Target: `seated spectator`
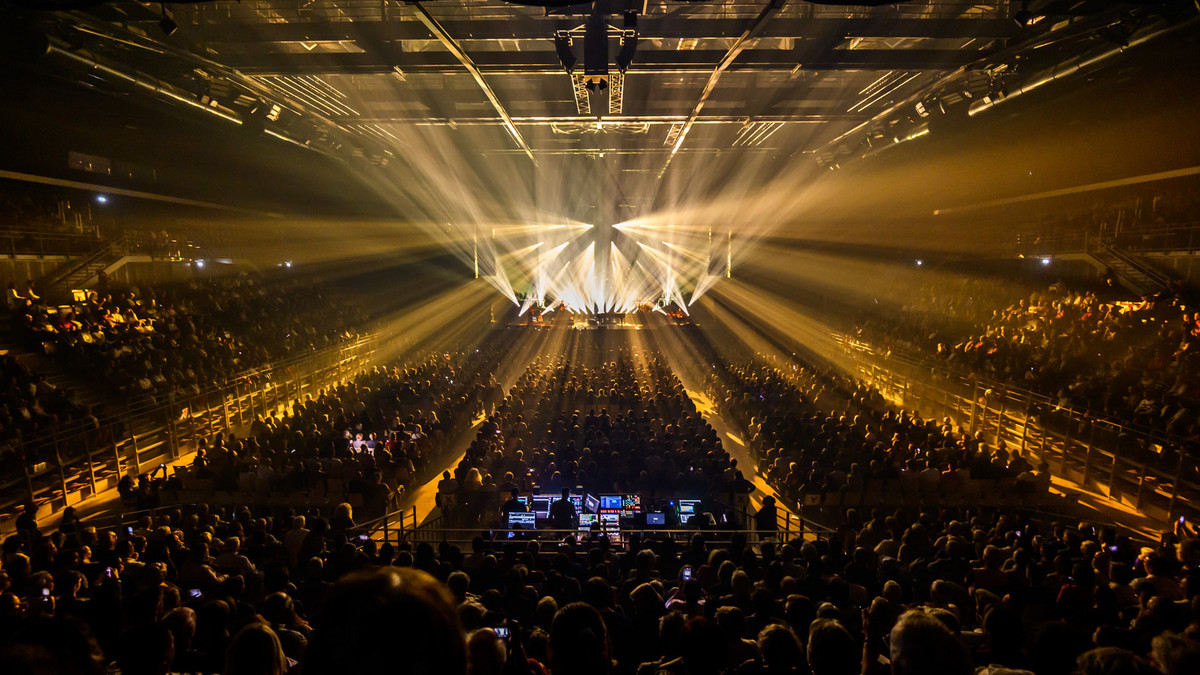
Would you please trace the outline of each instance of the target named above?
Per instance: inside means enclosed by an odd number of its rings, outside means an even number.
[[[890,657],[893,675],[915,675],[935,672],[950,675],[969,675],[973,672],[970,657],[965,646],[943,623],[924,611],[911,610],[901,616],[890,634]]]
[[[376,674],[394,672],[397,657],[403,659],[405,672],[421,675],[466,675],[465,644],[451,598],[443,586],[427,574],[413,569],[388,567],[373,571],[352,573],[336,584],[317,621],[302,667],[306,675],[330,675],[344,673]]]

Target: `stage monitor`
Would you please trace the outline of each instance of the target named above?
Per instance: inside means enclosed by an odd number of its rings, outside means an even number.
[[[601,513],[599,516],[600,522],[604,529],[615,529],[619,528],[620,517],[620,513]]]
[[[600,498],[600,507],[601,511],[616,511],[622,509],[622,497],[619,495],[602,495]]]
[[[701,500],[679,500],[679,512],[681,522],[686,522],[688,517],[699,513]]]
[[[594,496],[589,494],[585,496],[584,503],[584,511],[593,514],[597,513],[600,507],[600,500]]]
[[[589,531],[592,525],[599,522],[597,514],[591,513],[585,513],[579,515],[578,529],[581,531]]]
[[[665,526],[666,522],[665,513],[661,512],[651,512],[646,514],[646,523],[648,527],[659,526]]]

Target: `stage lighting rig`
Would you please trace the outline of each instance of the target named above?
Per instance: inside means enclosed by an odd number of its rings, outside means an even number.
[[[594,4],[585,26],[584,49],[584,75],[587,88],[592,92],[607,88],[609,69],[608,57],[609,53],[607,16],[609,12],[609,5],[608,0],[597,0]]]
[[[554,33],[555,50],[560,63],[565,71],[571,78],[579,116],[591,115],[590,95],[608,91],[608,113],[615,115],[621,113],[623,94],[624,74],[633,62],[637,47],[637,10],[629,9],[624,10],[622,28],[617,28],[609,25],[609,17],[612,12],[610,0],[596,0],[584,25],[568,30],[560,30]],[[610,70],[610,38],[618,37],[620,48],[615,62],[617,71]],[[577,69],[578,59],[573,49],[576,39],[583,39],[583,65],[582,72]]]

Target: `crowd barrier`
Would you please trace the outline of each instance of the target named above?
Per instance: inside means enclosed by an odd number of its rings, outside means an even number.
[[[1165,526],[1179,516],[1196,516],[1191,500],[1200,489],[1197,461],[1184,438],[1167,435],[1160,430],[1095,415],[1091,411],[1060,405],[1053,399],[1003,382],[962,374],[940,365],[877,350],[872,345],[844,335],[834,335],[860,376],[898,406],[920,410],[925,417],[949,418],[972,433],[982,433],[984,441],[1033,459],[1033,463],[1048,462],[1053,475],[1114,500]]]
[[[483,527],[446,527],[437,520],[405,530],[393,524],[387,532],[371,536],[380,544],[406,542],[410,544],[428,543],[436,546],[445,543],[469,550],[474,540],[479,537],[497,544],[537,541],[541,544],[543,553],[553,555],[557,553],[557,544],[572,535],[579,541],[585,540],[591,533],[574,529],[509,530],[498,527],[491,528]],[[726,529],[683,528],[677,529],[653,528],[626,528],[621,530],[594,534],[608,537],[611,545],[618,547],[626,546],[634,534],[642,540],[674,540],[682,552],[696,534],[703,534],[709,544],[727,543],[736,535],[744,536],[748,545],[757,546],[768,541],[783,543],[800,539],[809,541],[828,538],[829,530],[802,530],[798,528],[791,530],[758,531],[752,528]]]
[[[730,515],[737,524],[733,525],[687,526],[674,529],[636,525],[608,531],[624,543],[633,532],[642,537],[669,538],[684,542],[697,533],[718,537],[729,536],[736,532],[756,535],[753,544],[770,539],[779,541],[827,539],[833,533],[833,529],[796,514],[785,508],[777,508],[775,530],[756,532],[754,514],[714,500],[708,508]],[[505,540],[510,529],[499,523],[490,521],[470,526],[452,511],[448,513],[438,509],[422,522],[417,522],[415,505],[407,528],[404,521],[385,523],[379,530],[383,532],[383,537],[375,536],[381,541],[400,541],[461,544],[469,545],[474,538],[488,532],[496,541]],[[575,529],[541,528],[521,531],[527,541],[532,534],[541,542],[560,541],[568,535],[583,537],[589,532]]]

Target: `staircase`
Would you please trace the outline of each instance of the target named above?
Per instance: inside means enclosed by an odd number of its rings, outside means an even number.
[[[1089,235],[1085,238],[1084,249],[1093,265],[1102,270],[1111,271],[1124,288],[1140,296],[1151,295],[1167,288],[1173,280],[1169,275],[1140,257],[1110,243],[1105,242],[1098,237]]]
[[[104,242],[86,255],[67,262],[41,279],[40,284],[43,291],[49,293],[68,293],[74,289],[83,287],[111,265],[130,253],[131,243],[129,235],[124,235],[119,238]]]

